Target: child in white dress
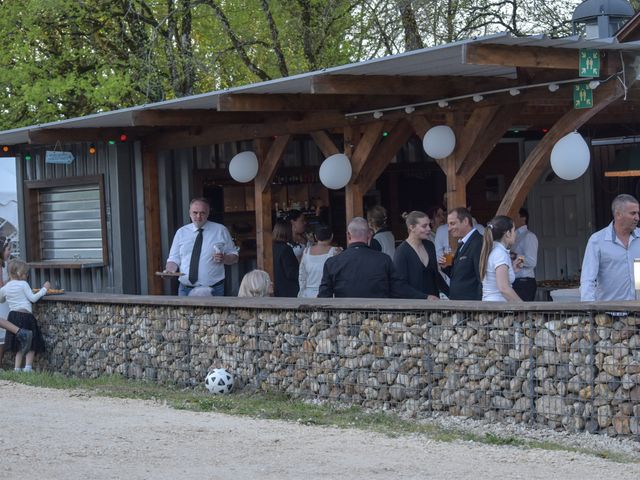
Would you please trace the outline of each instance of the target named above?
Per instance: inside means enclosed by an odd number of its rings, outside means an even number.
[[[35,295],[27,282],[29,266],[23,261],[15,260],[9,263],[9,274],[10,280],[0,290],[0,302],[8,302],[10,310],[8,321],[23,330],[28,330],[32,332],[32,340],[31,347],[25,357],[25,367],[22,369],[23,352],[18,349],[18,342],[14,334],[7,332],[6,337],[7,348],[16,352],[15,363],[15,371],[31,372],[35,354],[44,352],[44,342],[35,318],[32,312],[32,305],[45,295],[50,286],[49,281],[45,282],[42,288]]]

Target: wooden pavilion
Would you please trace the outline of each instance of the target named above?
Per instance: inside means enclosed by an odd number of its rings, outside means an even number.
[[[458,139],[452,155],[436,161],[446,176],[446,189],[449,205],[467,205],[466,186],[504,136],[516,126],[548,131],[527,155],[501,201],[498,211],[512,216],[524,202],[538,179],[548,168],[551,149],[567,133],[589,126],[592,132],[637,132],[640,94],[636,81],[640,67],[640,18],[636,14],[614,38],[586,40],[580,37],[554,39],[542,36],[520,38],[499,34],[236,88],[41,125],[0,132],[0,144],[10,146],[9,155],[17,157],[24,228],[23,236],[29,261],[38,269],[56,269],[62,286],[74,290],[162,294],[162,280],[153,273],[163,266],[174,226],[181,225],[186,203],[194,193],[194,155],[202,147],[248,141],[259,158],[259,171],[252,185],[258,267],[271,271],[272,189],[278,168],[293,137],[302,135],[311,138],[325,157],[342,151],[350,158],[353,174],[344,194],[346,218],[363,214],[363,199],[403,146],[416,135],[420,138],[434,125],[449,125]],[[51,190],[83,184],[98,185],[96,205],[109,205],[100,211],[100,241],[88,259],[43,254],[59,240],[44,238],[41,225],[47,218],[39,207]],[[574,108],[572,86],[596,80],[592,108]],[[580,51],[596,51],[601,64],[598,74],[582,78],[579,73]],[[46,151],[72,151],[76,160],[67,164],[49,164]]]

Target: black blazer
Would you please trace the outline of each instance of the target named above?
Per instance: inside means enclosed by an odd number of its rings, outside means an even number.
[[[298,280],[299,264],[291,246],[285,242],[279,241],[273,241],[273,248],[274,278],[274,296],[279,297],[297,297],[299,286]]]
[[[426,295],[439,296],[440,289],[446,290],[444,281],[438,271],[436,254],[434,244],[428,240],[423,240],[423,245],[428,255],[429,262],[426,268],[411,245],[406,241],[403,242],[396,248],[393,262],[399,276],[410,286]]]
[[[457,250],[453,260],[452,266],[444,270],[450,277],[449,296],[450,300],[482,300],[482,281],[480,277],[479,266],[479,261],[483,242],[483,238],[476,229],[467,241]]]
[[[328,259],[325,263],[318,297],[385,298],[415,298],[426,299],[426,295],[410,287],[400,278],[396,272],[391,258],[385,254],[372,249],[364,243],[353,243],[342,253]]]

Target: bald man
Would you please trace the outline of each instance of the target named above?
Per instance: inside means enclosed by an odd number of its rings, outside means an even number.
[[[338,255],[330,258],[325,263],[318,297],[381,298],[413,298],[426,299],[426,295],[412,288],[397,275],[392,260],[388,255],[370,248],[371,232],[367,221],[361,217],[355,217],[349,224],[347,230],[347,249]]]

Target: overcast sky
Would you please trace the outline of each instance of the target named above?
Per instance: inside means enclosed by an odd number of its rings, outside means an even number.
[[[15,195],[16,189],[15,158],[0,157],[0,192],[5,193],[14,193]]]

